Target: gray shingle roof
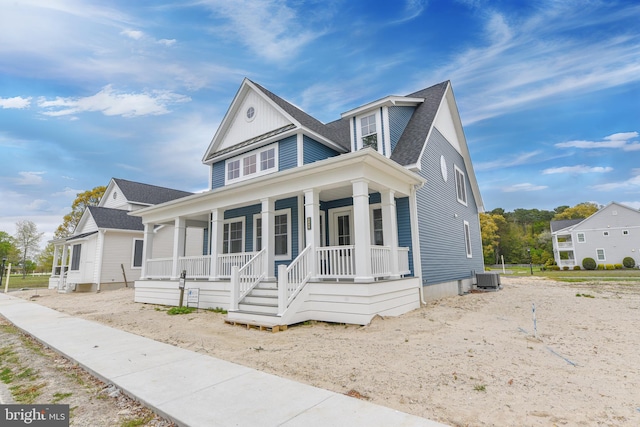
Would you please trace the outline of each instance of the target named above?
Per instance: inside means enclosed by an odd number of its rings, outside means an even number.
[[[129,202],[152,205],[163,203],[187,196],[194,194],[193,193],[162,187],[146,184],[115,178],[113,179]]]
[[[578,224],[583,221],[585,220],[583,219],[570,219],[568,220],[561,220],[551,221],[550,224],[551,232],[555,232],[572,226]]]
[[[92,216],[98,227],[104,229],[111,229],[128,230],[143,231],[144,229],[141,218],[128,215],[129,211],[118,209],[90,206],[88,209]]]
[[[408,95],[406,97],[424,98],[424,102],[418,106],[408,123],[395,148],[391,156],[391,159],[404,166],[415,164],[418,160],[426,139],[428,133],[431,128],[442,99],[450,81],[446,81]]]
[[[348,120],[345,120],[346,124],[346,134],[344,130],[345,125],[339,120],[330,124],[326,125],[300,109],[274,94],[260,85],[252,81],[252,83],[268,97],[289,114],[303,126],[321,135],[344,148],[345,150],[350,151],[349,126]]]

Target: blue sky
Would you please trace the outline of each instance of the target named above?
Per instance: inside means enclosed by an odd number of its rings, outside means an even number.
[[[244,76],[252,79],[324,122],[338,119],[342,112],[387,95],[403,95],[451,79],[486,209],[547,209],[589,201],[605,204],[615,201],[640,209],[640,5],[635,1],[491,1],[477,0],[385,1],[327,0],[313,1],[185,0],[147,1],[113,0],[24,0],[0,2],[0,230],[13,234],[17,220],[28,219],[35,222],[48,240],[78,193],[109,182],[111,176],[196,192],[206,189],[208,170],[200,161]]]

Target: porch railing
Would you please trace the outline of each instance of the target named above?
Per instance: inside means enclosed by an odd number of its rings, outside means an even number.
[[[289,266],[280,265],[278,272],[278,314],[282,315],[286,309],[300,291],[309,280],[311,276],[311,269],[312,255],[311,246],[307,246]]]
[[[210,271],[210,261],[211,257],[208,255],[204,255],[202,256],[198,256],[180,257],[178,261],[178,272],[186,271],[187,277],[190,278],[208,278]]]
[[[565,266],[569,267],[573,267],[579,264],[576,264],[576,260],[574,259],[568,259],[564,260],[560,260],[558,264],[559,267],[565,267]]]
[[[317,273],[319,277],[334,278],[338,279],[343,278],[350,278],[355,277],[355,246],[334,246],[332,247],[320,247],[316,249],[316,263]]]
[[[265,275],[264,266],[264,256],[266,249],[263,249],[256,254],[244,265],[240,268],[237,266],[233,266],[231,270],[231,310],[237,310],[239,302],[258,284]]]
[[[157,258],[155,259],[148,259],[146,263],[146,276],[150,278],[170,278],[172,274],[173,266],[173,258]]]
[[[373,277],[380,277],[389,276],[391,273],[391,248],[384,246],[371,246],[371,271]]]
[[[232,269],[235,266],[240,268],[249,262],[256,254],[256,252],[245,252],[241,253],[223,254],[218,255],[218,276],[225,278],[230,278]]]
[[[398,266],[399,274],[403,275],[410,273],[409,258],[409,247],[398,247],[397,254],[398,252]]]
[[[574,246],[572,241],[566,241],[564,242],[558,242],[558,248],[573,248],[573,246]]]

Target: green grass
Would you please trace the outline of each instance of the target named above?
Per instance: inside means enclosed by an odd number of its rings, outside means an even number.
[[[23,279],[22,275],[17,275],[11,274],[9,281],[9,289],[32,288],[47,288],[49,283],[49,275],[35,276],[30,276],[28,275]],[[1,288],[3,292],[6,282],[6,276],[3,276]]]
[[[195,307],[191,307],[184,306],[180,307],[173,307],[167,311],[167,314],[171,315],[188,314],[192,313],[197,310],[196,309]]]
[[[68,397],[72,396],[72,393],[63,393],[56,392],[53,396],[54,398],[51,403],[55,404]]]
[[[540,277],[546,277],[554,280],[566,282],[583,282],[596,280],[599,281],[619,281],[640,282],[640,269],[601,270],[593,270],[545,271],[541,271],[540,266],[533,265],[533,276]],[[520,266],[505,267],[508,276],[525,277],[531,275],[531,270],[528,266],[524,267]],[[490,271],[502,274],[502,268],[494,268],[492,267]]]

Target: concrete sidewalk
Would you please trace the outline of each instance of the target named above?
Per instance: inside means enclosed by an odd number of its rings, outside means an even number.
[[[339,394],[268,374],[249,368],[183,349],[89,321],[73,317],[22,299],[0,293],[0,314],[20,329],[78,364],[106,383],[113,384],[125,393],[146,405],[157,413],[183,426],[332,426],[444,426],[439,423]]]

